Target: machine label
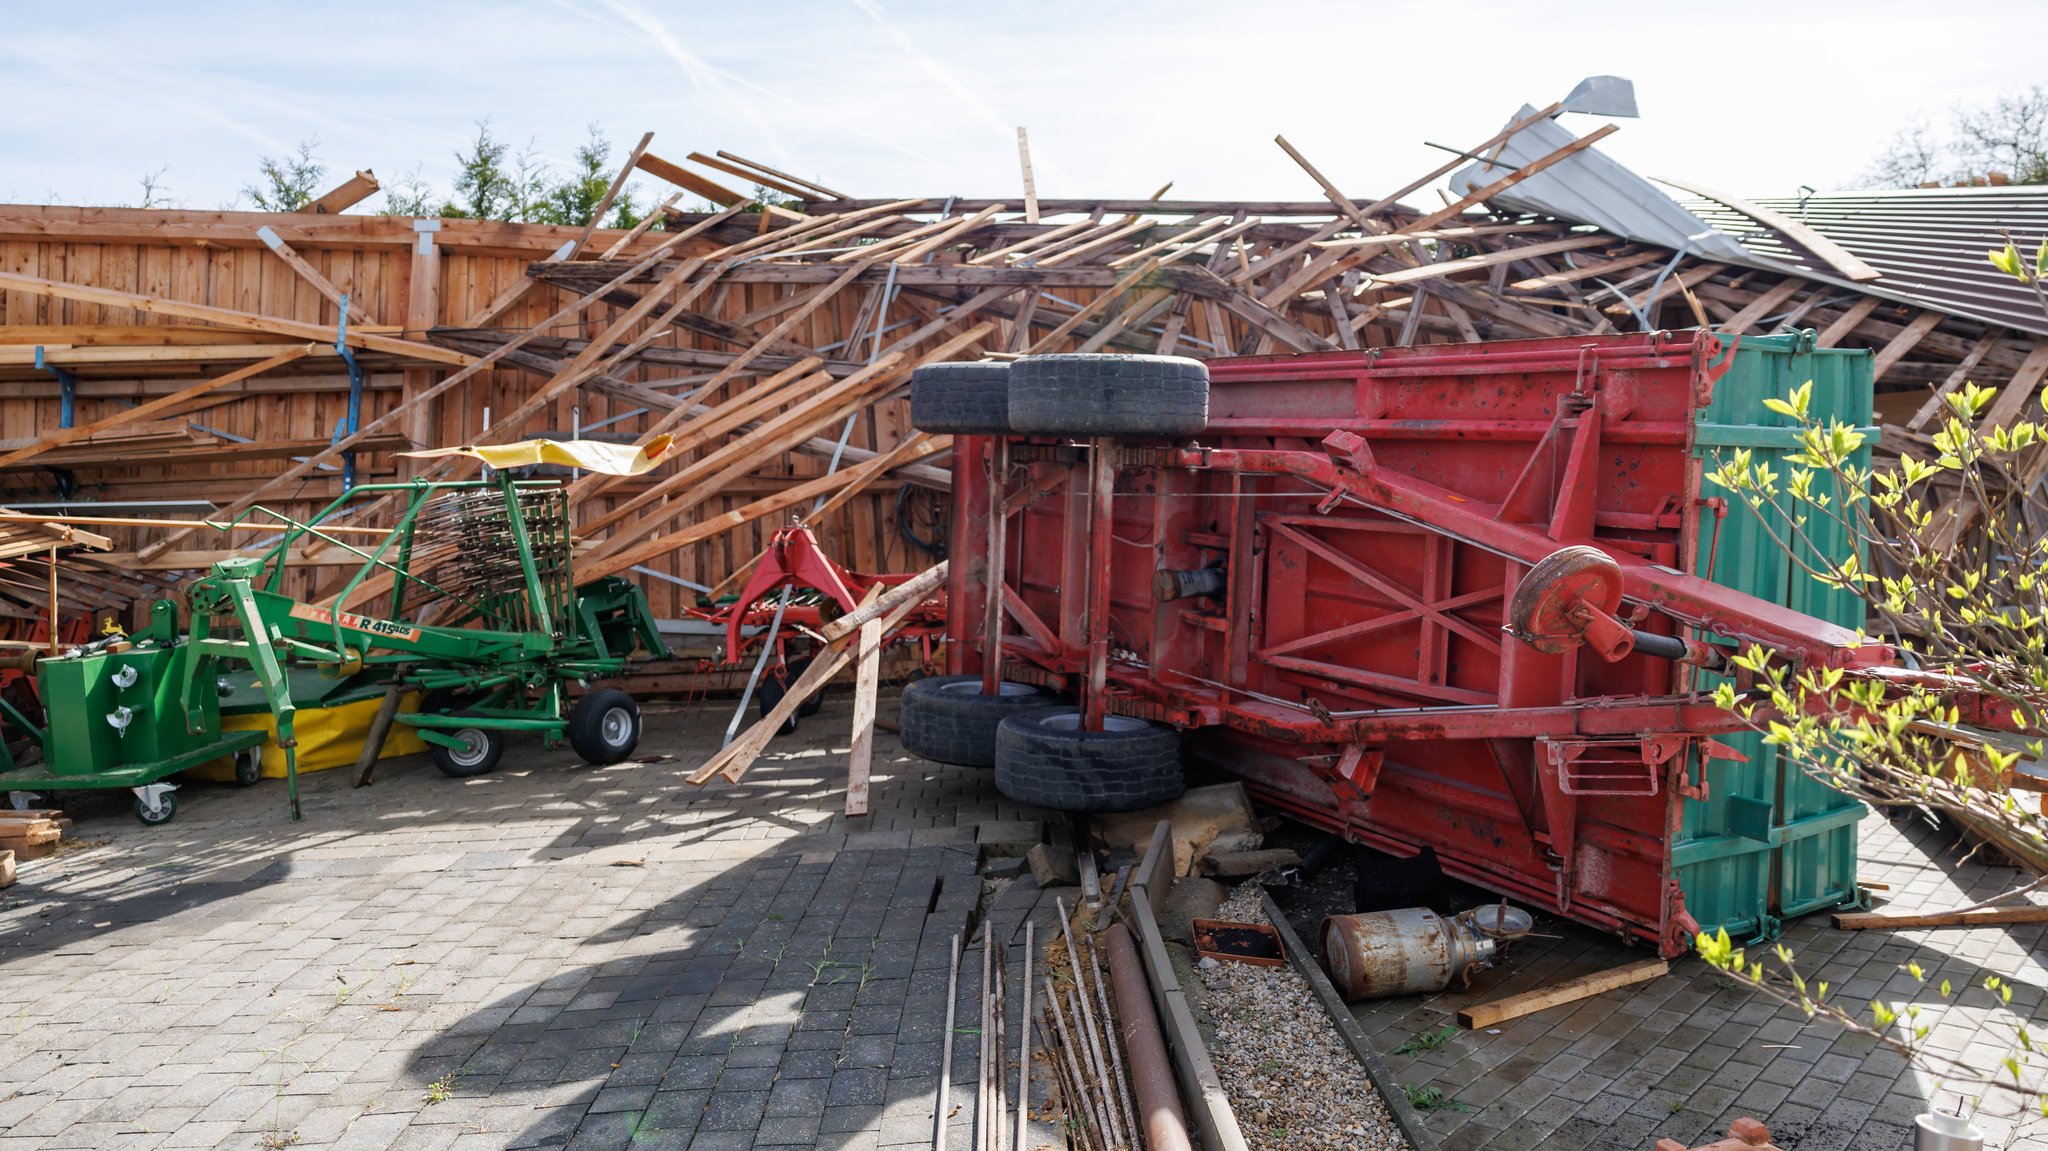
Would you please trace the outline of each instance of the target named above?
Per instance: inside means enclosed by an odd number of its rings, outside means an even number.
[[[344,612],[338,614],[340,625],[344,628],[373,635],[409,641],[416,641],[421,633],[420,629],[396,622]],[[336,622],[336,613],[326,608],[296,603],[290,610],[291,617],[316,623],[331,625]]]

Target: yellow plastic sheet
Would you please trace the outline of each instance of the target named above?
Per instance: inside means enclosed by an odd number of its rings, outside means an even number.
[[[354,765],[382,700],[382,695],[335,707],[298,709],[293,716],[297,741],[297,771],[302,774]],[[223,731],[263,730],[269,738],[259,746],[262,777],[285,778],[285,753],[276,744],[276,721],[268,711],[222,716]],[[427,744],[409,727],[394,723],[378,759],[426,752]],[[234,779],[232,761],[223,758],[192,769],[186,774],[202,779],[224,782]],[[421,696],[411,692],[401,698],[400,713],[417,712]]]
[[[462,455],[476,459],[494,468],[503,469],[544,464],[572,467],[607,475],[632,476],[648,472],[659,464],[672,443],[672,436],[664,433],[644,444],[626,445],[584,440],[562,441],[536,439],[507,444],[461,446],[397,453],[406,456],[426,458]]]

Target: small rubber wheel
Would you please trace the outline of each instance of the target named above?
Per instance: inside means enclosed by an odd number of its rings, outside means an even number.
[[[919,430],[938,433],[1003,435],[1009,431],[1009,364],[1000,362],[933,363],[913,370],[910,396],[912,425]]]
[[[239,787],[247,788],[256,785],[262,779],[260,745],[242,749],[234,754],[234,783]]]
[[[1015,361],[1009,374],[1009,422],[1013,431],[1081,437],[1104,436],[1178,436],[1201,432],[1208,423],[1209,379],[1207,367],[1200,361],[1183,357],[1092,353],[1034,356]]]
[[[449,748],[436,744],[430,745],[432,760],[443,774],[453,778],[465,778],[486,774],[495,768],[504,751],[506,740],[503,730],[479,727],[466,727],[457,729],[440,728],[439,732],[463,741],[463,748]]]
[[[577,701],[568,719],[567,732],[570,745],[585,762],[595,765],[607,765],[620,762],[632,754],[639,742],[641,730],[640,710],[629,693],[614,687],[588,692]]]
[[[1186,789],[1179,757],[1179,735],[1174,729],[1123,716],[1105,716],[1103,731],[1083,730],[1079,710],[1070,707],[1031,710],[1002,720],[996,738],[996,789],[1014,800],[1053,810],[1074,813],[1108,813],[1141,810],[1178,798]]]
[[[160,797],[159,805],[153,812],[140,796],[136,797],[133,807],[134,815],[143,825],[156,826],[169,822],[176,813],[177,801],[175,792],[168,792]]]
[[[1054,697],[1035,685],[1003,681],[996,696],[983,695],[980,674],[926,677],[906,685],[900,703],[900,741],[905,750],[935,762],[972,767],[993,767],[996,762],[996,730],[1006,717],[1055,703]]]

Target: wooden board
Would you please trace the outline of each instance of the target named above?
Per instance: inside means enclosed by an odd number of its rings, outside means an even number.
[[[1578,1001],[1612,990],[1651,980],[1666,974],[1669,968],[1668,961],[1657,959],[1638,962],[1576,978],[1548,987],[1466,1007],[1457,1012],[1458,1025],[1465,1028],[1488,1027],[1553,1007]]]
[[[1980,926],[2004,924],[2024,924],[2048,922],[2048,906],[2024,906],[1916,914],[1896,914],[1877,912],[1836,913],[1831,918],[1832,925],[1839,930],[1858,930]]]

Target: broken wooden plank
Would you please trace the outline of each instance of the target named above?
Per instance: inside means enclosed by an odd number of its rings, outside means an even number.
[[[736,192],[644,150],[638,157],[636,163],[639,169],[722,206],[732,207],[751,202],[752,197]]]
[[[1583,976],[1544,988],[1467,1006],[1457,1012],[1458,1025],[1465,1028],[1489,1027],[1552,1007],[1575,1002],[1619,988],[1655,979],[1667,973],[1670,965],[1664,959],[1642,961]]]
[[[1854,333],[1857,327],[1875,311],[1883,302],[1878,296],[1865,296],[1850,307],[1820,332],[1816,340],[1816,348],[1832,348]]]
[[[0,289],[198,321],[231,328],[267,332],[332,344],[336,330],[327,326],[235,310],[0,271]],[[345,337],[349,345],[463,368],[477,362],[475,357],[431,345],[351,329]]]
[[[1874,912],[1844,912],[1831,915],[1832,926],[1840,930],[1876,930],[1947,927],[1965,927],[2006,924],[2027,924],[2048,922],[2048,906],[2030,905],[2021,907],[1975,909],[1913,914]]]
[[[1718,329],[1722,334],[1744,335],[1754,326],[1788,301],[1794,295],[1807,285],[1807,281],[1794,277],[1789,277],[1759,294]]]
[[[321,215],[341,213],[380,190],[381,185],[371,170],[365,169],[357,172],[349,179],[296,210],[300,213]]]
[[[851,740],[848,758],[848,788],[844,810],[848,816],[867,815],[869,808],[869,794],[883,630],[883,621],[878,618],[865,622],[859,630],[856,659],[857,668],[854,694]]]
[[[1903,359],[1945,318],[1942,313],[1929,309],[1919,313],[1877,353],[1873,367],[1873,381],[1881,381],[1891,368]]]
[[[335,305],[338,310],[345,309],[355,324],[372,324],[376,322],[358,300],[344,294],[279,236],[273,228],[267,225],[258,228],[256,235],[267,247],[313,288]]]
[[[1604,235],[1571,237],[1570,238],[1496,250],[1382,274],[1369,274],[1369,287],[1387,287],[1510,263],[1532,257],[1613,244],[1615,238]]]

